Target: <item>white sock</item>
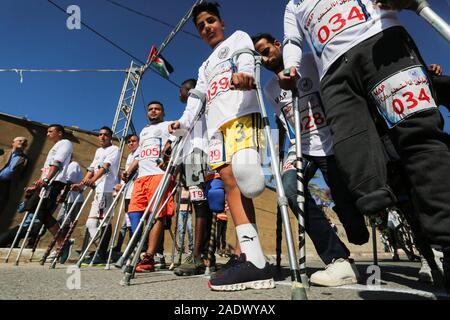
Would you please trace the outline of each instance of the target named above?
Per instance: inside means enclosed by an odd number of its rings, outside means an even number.
[[[86,228],[88,229],[90,236],[91,240],[95,234],[97,230],[98,219],[94,218],[88,218],[88,220],[86,222]]]
[[[236,230],[238,239],[242,253],[245,253],[247,261],[252,262],[256,267],[260,269],[264,268],[266,262],[261,246],[259,238],[256,227],[256,224],[245,224],[236,226]]]

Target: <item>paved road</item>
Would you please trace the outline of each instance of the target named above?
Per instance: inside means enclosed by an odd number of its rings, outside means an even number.
[[[192,300],[290,300],[291,291],[288,266],[283,266],[282,270],[276,273],[276,288],[271,290],[249,290],[231,293],[213,292],[207,288],[208,276],[179,277],[168,271],[163,271],[145,274],[138,274],[129,287],[122,287],[119,283],[122,277],[121,270],[117,269],[106,270],[102,267],[86,267],[81,269],[77,279],[77,270],[71,265],[57,265],[56,269],[50,270],[48,266],[40,266],[37,262],[29,263],[22,263],[17,268],[13,263],[5,264],[2,259],[0,263],[0,281],[2,289],[0,293],[0,299],[47,299],[78,300],[82,299],[97,300],[107,300],[130,299],[135,300],[150,299],[179,300],[183,299]],[[408,261],[394,262],[387,260],[380,260],[381,283],[378,287],[363,285],[371,281],[373,272],[370,260],[356,262],[362,279],[361,284],[334,288],[311,287],[308,292],[308,299],[313,300],[361,300],[384,299],[450,299],[441,291],[431,286],[417,281],[417,273],[420,266],[417,262],[412,263]],[[309,274],[323,267],[322,262],[309,260],[307,265]],[[225,262],[221,257],[218,262]],[[80,289],[75,288],[79,284]]]

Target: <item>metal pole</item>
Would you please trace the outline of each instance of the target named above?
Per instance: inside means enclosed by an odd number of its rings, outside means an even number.
[[[105,268],[105,270],[110,270],[110,264],[113,248],[118,230],[119,225],[122,219],[122,213],[124,205],[126,194],[127,190],[125,190],[122,195],[122,200],[119,209],[119,215],[118,215],[114,231],[112,236],[111,241],[108,258],[107,261]],[[129,187],[125,188],[128,189],[128,188]]]
[[[54,236],[46,251],[42,257],[40,261],[40,265],[44,265],[46,260],[57,241],[63,231],[64,227],[69,219],[76,205],[78,200],[81,196],[83,192],[86,189],[82,189],[79,193],[75,199],[69,211],[66,215],[58,231]]]
[[[47,186],[42,187],[40,191],[40,199],[36,208],[24,239],[23,240],[20,250],[16,258],[15,265],[18,266],[19,264],[19,260],[25,246],[25,244],[28,238],[34,223],[44,199],[46,199],[44,197],[46,192],[51,186],[57,176],[57,172]]]
[[[33,245],[32,250],[30,257],[28,261],[31,262],[32,262],[33,257],[36,249],[41,237],[41,234],[44,232],[45,226],[43,223],[38,233]]]
[[[30,212],[26,212],[25,214],[24,212],[24,216],[18,230],[10,248],[7,255],[5,259],[5,263],[8,263],[9,258],[16,243],[22,229],[26,219],[29,213]]]
[[[280,208],[283,222],[285,229],[287,247],[291,272],[292,286],[292,300],[307,300],[307,296],[305,288],[305,284],[302,283],[302,279],[300,275],[298,262],[297,260],[288,212],[288,201],[283,188],[280,170],[279,169],[279,162],[278,155],[275,151],[273,140],[271,134],[270,125],[262,95],[260,73],[262,64],[261,57],[258,53],[248,49],[242,49],[244,50],[239,50],[233,54],[232,58],[242,54],[251,54],[255,60],[255,80],[257,97],[263,122],[270,153],[272,171],[275,178],[278,204]]]
[[[373,250],[373,263],[374,265],[378,265],[377,249],[377,245],[376,226],[374,222],[372,224],[372,232]]]
[[[432,10],[429,4],[426,0],[415,0],[411,10],[414,10],[417,14],[423,18],[439,33],[450,43],[450,28],[449,24],[440,17],[436,12]]]
[[[123,185],[119,191],[118,194],[111,204],[107,212],[102,220],[99,225],[94,236],[93,235],[88,245],[76,264],[77,267],[80,268],[82,262],[89,248],[93,243],[98,234],[105,223],[108,219],[110,214],[113,210],[115,205],[120,197],[120,196],[124,189],[125,185]],[[94,260],[93,258],[92,261]]]
[[[175,256],[176,246],[177,238],[176,240],[178,229],[178,222],[180,210],[181,203],[180,205],[181,199],[182,187],[181,185],[177,198],[177,207],[175,217],[175,224],[173,240],[172,246],[171,257],[171,264],[168,269],[170,271],[174,269],[175,265]]]
[[[51,269],[55,269],[56,263],[62,252],[62,250],[65,244],[69,241],[70,237],[75,229],[75,228],[82,213],[85,207],[88,202],[88,200],[93,193],[95,189],[91,189],[77,214],[77,215],[74,220],[71,224],[69,229],[65,236],[65,237],[62,243],[58,248],[56,252],[55,258],[54,258],[50,267]]]

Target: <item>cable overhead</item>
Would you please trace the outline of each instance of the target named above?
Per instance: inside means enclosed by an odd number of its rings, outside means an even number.
[[[124,5],[111,0],[105,0],[105,1],[117,6],[121,8],[131,12],[149,19],[169,27],[174,28],[175,26],[157,18],[148,15],[131,8]],[[197,35],[188,31],[182,30],[180,30],[180,31],[193,37],[201,40],[201,38]]]
[[[145,62],[144,62],[114,42],[91,27],[84,22],[80,20],[79,21],[80,23],[94,33],[109,43],[113,46],[121,51],[136,61],[145,66]],[[150,68],[150,70],[169,82],[178,88],[182,87],[181,86],[171,80],[164,77],[158,72]],[[61,11],[65,13],[66,15],[71,16],[71,15],[66,12],[66,10],[51,0],[46,0]]]

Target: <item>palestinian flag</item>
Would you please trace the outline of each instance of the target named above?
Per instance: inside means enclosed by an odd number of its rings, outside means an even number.
[[[163,58],[162,55],[158,55],[160,56],[155,57],[151,63],[150,66],[151,66],[165,78],[169,79],[169,74],[173,72],[174,70],[173,68],[168,61]],[[155,46],[152,46],[146,62],[148,64],[153,55],[156,53],[157,49]]]

